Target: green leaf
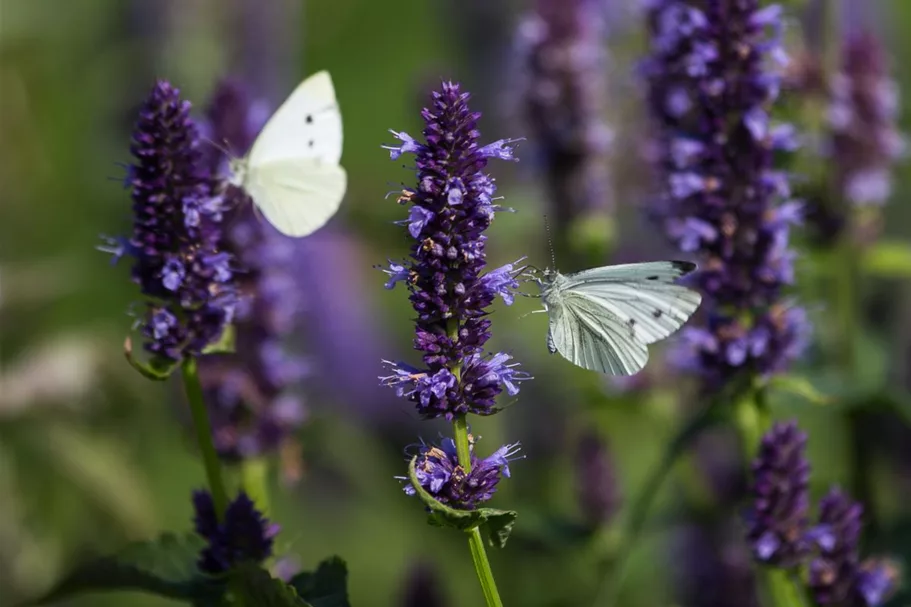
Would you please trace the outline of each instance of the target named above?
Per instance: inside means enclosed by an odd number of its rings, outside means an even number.
[[[418,495],[431,511],[428,517],[429,524],[441,527],[448,527],[467,532],[480,527],[486,532],[488,545],[503,549],[514,526],[518,514],[514,511],[508,511],[489,508],[481,508],[474,510],[458,510],[445,505],[434,499],[431,494],[423,488],[417,478],[415,468],[417,457],[413,457],[409,465],[409,478]]]
[[[236,331],[233,324],[228,324],[217,341],[205,347],[202,351],[202,355],[215,354],[227,354],[235,352],[236,338]]]
[[[147,363],[140,361],[133,357],[131,337],[127,336],[124,343],[124,355],[129,364],[141,374],[147,378],[157,381],[164,381],[176,370],[179,365],[179,361],[175,362],[159,357],[152,357]]]
[[[206,604],[207,599],[215,600],[222,594],[222,583],[215,578],[205,576],[197,570],[198,555],[204,544],[204,540],[195,534],[181,535],[165,534],[156,540],[136,543],[129,545],[116,555],[98,558],[81,565],[47,594],[29,604],[36,605],[64,599],[78,593],[120,590],[135,590],[171,598],[192,601],[197,604]]]
[[[911,278],[911,246],[907,242],[883,240],[874,244],[864,252],[861,262],[862,269],[868,273],[883,277],[904,278]]]
[[[816,388],[816,387],[808,378],[794,375],[776,375],[770,380],[768,385],[771,389],[786,392],[793,395],[798,396],[816,405],[826,405],[832,403],[833,399]]]
[[[350,607],[347,592],[347,568],[344,560],[335,555],[322,561],[315,572],[302,572],[293,577],[290,583],[297,591],[298,595],[305,599],[314,607]]]
[[[251,607],[314,607],[299,596],[295,588],[278,579],[274,578],[258,565],[251,563],[239,566],[231,575],[230,592],[232,599],[240,598],[239,604]]]

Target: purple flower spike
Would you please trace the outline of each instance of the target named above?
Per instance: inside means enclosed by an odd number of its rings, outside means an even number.
[[[206,491],[196,491],[193,495],[195,515],[194,519],[196,532],[207,541],[207,545],[201,552],[198,566],[201,571],[213,575],[228,572],[233,566],[246,562],[260,563],[271,556],[274,539],[279,530],[278,526],[270,523],[256,508],[253,502],[245,493],[241,493],[229,504],[222,522],[218,523],[211,494]]]
[[[805,454],[807,436],[797,428],[796,422],[778,423],[763,437],[758,456],[753,464],[754,483],[752,488],[754,504],[749,520],[748,538],[751,543],[755,557],[761,562],[789,569],[799,564],[809,549],[806,535],[808,524],[809,497],[808,490],[810,469]]]
[[[180,99],[178,90],[165,81],[158,81],[142,107],[133,133],[131,151],[136,161],[129,168],[127,186],[131,189],[134,218],[132,235],[129,240],[108,238],[101,249],[113,253],[115,260],[125,255],[133,258],[132,277],[149,301],[146,314],[139,322],[139,330],[146,338],[145,349],[163,359],[176,363],[186,356],[197,356],[209,345],[217,341],[232,318],[237,301],[231,258],[218,250],[222,231],[222,199],[214,190],[199,147],[199,133],[189,115],[190,104]]]
[[[513,159],[512,140],[503,140],[481,147],[476,123],[480,115],[468,109],[469,93],[463,93],[457,84],[443,82],[441,90],[433,92],[431,106],[422,111],[424,143],[406,134],[393,131],[401,146],[388,146],[394,159],[405,153],[415,154],[418,185],[403,190],[397,201],[410,206],[407,220],[400,221],[412,242],[409,259],[383,270],[390,278],[385,286],[391,289],[401,280],[409,290],[411,302],[418,319],[413,347],[422,352],[425,368],[417,369],[405,364],[387,363],[393,373],[380,378],[382,384],[393,387],[399,395],[414,403],[423,418],[453,417],[470,413],[485,415],[495,412],[494,400],[504,390],[515,396],[519,382],[530,377],[505,362],[511,358],[505,354],[482,358],[483,346],[490,337],[489,307],[497,295],[510,305],[518,283],[515,276],[523,270],[514,263],[486,273],[485,232],[498,208],[492,204],[496,186],[484,170],[490,158]]]
[[[811,531],[810,536],[818,550],[818,556],[811,561],[809,570],[810,574],[809,584],[815,600],[819,605],[838,605],[845,604],[855,596],[859,565],[858,547],[861,527],[862,506],[837,489],[832,489],[819,503],[819,524]]]
[[[519,443],[503,446],[486,459],[478,459],[474,454],[474,442],[471,443],[471,472],[467,473],[458,462],[456,446],[452,439],[445,438],[440,446],[420,444],[415,470],[418,480],[423,488],[429,492],[436,500],[453,508],[463,510],[473,510],[493,497],[502,476],[509,477],[508,463],[524,456],[517,456],[519,449]],[[405,483],[404,492],[409,495],[415,495],[415,490],[407,477],[397,477]]]
[[[303,295],[292,274],[299,245],[279,233],[255,214],[244,190],[219,184],[230,203],[225,211],[227,227],[220,243],[222,250],[232,252],[241,270],[237,277],[238,288],[244,296],[234,318],[236,353],[207,356],[200,361],[200,375],[212,420],[215,446],[222,458],[234,461],[273,452],[288,444],[307,416],[307,410],[298,390],[300,382],[308,373],[306,362],[287,347],[287,336],[298,328],[304,306]],[[216,87],[207,111],[209,138],[240,156],[247,152],[268,115],[238,81],[225,80]],[[213,175],[224,178],[228,163],[223,150],[211,145],[206,148],[206,160]],[[221,253],[217,260],[219,271],[224,271],[227,254]]]
[[[785,308],[781,300],[783,288],[793,282],[793,253],[788,247],[790,226],[801,219],[795,203],[788,201],[789,189],[785,177],[774,165],[775,155],[796,149],[797,137],[792,126],[777,124],[769,112],[779,92],[781,75],[774,70],[781,57],[781,9],[773,4],[762,9],[757,0],[694,3],[681,0],[655,0],[650,3],[651,52],[643,67],[657,139],[657,163],[664,180],[649,213],[681,251],[695,254],[703,261],[694,280],[704,296],[704,326],[686,328],[675,361],[703,377],[707,390],[725,383],[733,373],[746,369],[763,376],[783,371],[802,353],[809,327],[803,312]]]

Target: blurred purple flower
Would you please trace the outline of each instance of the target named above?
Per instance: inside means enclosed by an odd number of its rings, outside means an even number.
[[[383,384],[394,387],[399,395],[414,403],[424,418],[444,417],[448,420],[467,412],[488,415],[494,412],[494,398],[505,389],[513,396],[518,390],[518,383],[529,377],[506,362],[512,357],[502,354],[482,358],[483,347],[490,336],[489,306],[498,294],[508,302],[517,283],[510,278],[523,270],[511,266],[483,274],[486,264],[484,233],[497,209],[492,203],[495,187],[492,179],[483,171],[489,158],[514,159],[508,139],[481,147],[476,126],[480,114],[469,111],[469,93],[462,93],[458,84],[444,82],[440,91],[433,92],[431,106],[421,112],[425,123],[423,144],[405,133],[391,131],[401,144],[387,147],[393,159],[405,153],[416,154],[418,186],[404,190],[398,201],[412,205],[405,228],[412,241],[410,259],[402,264],[392,263],[387,273],[392,277],[386,288],[394,287],[398,280],[405,280],[417,318],[414,348],[423,352],[424,370],[390,362],[392,374],[381,378]]]
[[[809,535],[818,553],[809,565],[809,584],[813,598],[818,605],[877,607],[889,599],[898,586],[898,569],[890,562],[885,560],[869,559],[861,564],[859,554],[859,547],[863,507],[838,489],[834,487],[819,503],[819,524],[811,530]]]
[[[501,478],[510,476],[508,463],[525,456],[517,456],[519,449],[519,443],[505,445],[486,458],[481,460],[474,455],[474,443],[470,443],[471,457],[471,471],[467,473],[463,467],[459,465],[455,442],[450,438],[444,438],[440,447],[424,444],[420,445],[416,463],[416,474],[421,486],[440,502],[456,509],[467,510],[474,510],[481,504],[491,499]],[[416,491],[407,477],[397,477],[405,483],[404,492],[409,495],[415,495]]]
[[[299,357],[289,352],[286,346],[287,337],[297,329],[303,307],[302,292],[290,271],[295,265],[296,245],[254,214],[251,201],[242,189],[220,184],[228,203],[226,213],[227,228],[220,244],[223,250],[232,252],[240,268],[238,275],[239,290],[245,295],[235,315],[236,353],[207,356],[201,360],[200,373],[212,420],[215,445],[221,456],[230,460],[252,457],[278,449],[307,417],[306,409],[295,388],[308,373],[308,365]],[[247,89],[237,81],[223,80],[216,88],[208,109],[206,128],[211,143],[207,148],[207,161],[217,180],[226,176],[227,160],[219,146],[226,146],[232,155],[243,156],[268,116],[261,102],[255,102]]]
[[[604,119],[604,96],[606,92],[607,57],[604,42],[605,26],[602,7],[598,0],[537,0],[535,10],[522,19],[517,32],[517,50],[522,59],[520,93],[523,97],[524,116],[537,145],[538,158],[547,181],[549,201],[558,235],[565,236],[565,230],[574,219],[592,211],[611,210],[606,158],[613,136]]]
[[[785,568],[797,567],[808,553],[809,547],[806,536],[808,527],[809,494],[808,490],[810,469],[805,453],[807,436],[800,431],[795,423],[776,423],[763,437],[758,455],[753,464],[753,508],[749,516],[747,537],[751,543],[754,555],[761,562]]]
[[[112,253],[116,259],[127,254],[133,258],[132,277],[148,300],[144,317],[138,322],[141,333],[146,337],[145,349],[160,358],[174,363],[188,356],[198,356],[209,345],[217,341],[232,318],[237,301],[231,257],[218,249],[222,234],[223,200],[213,189],[209,174],[203,164],[197,128],[189,116],[190,104],[180,99],[178,90],[162,79],[157,82],[141,109],[133,134],[131,149],[135,161],[128,169],[127,184],[132,194],[134,219],[132,236],[128,239],[110,239],[99,249]]]
[[[447,603],[444,599],[443,586],[436,570],[428,564],[423,562],[418,562],[409,568],[406,579],[400,604],[404,607],[444,607]]]
[[[202,550],[198,564],[200,570],[209,574],[218,574],[226,572],[235,566],[244,562],[260,563],[271,556],[274,538],[279,530],[278,525],[272,524],[257,510],[253,502],[245,493],[241,493],[228,505],[222,523],[217,519],[211,494],[206,491],[194,491],[193,498],[195,516],[194,520],[196,532],[207,541],[207,546]]]
[[[612,459],[606,445],[596,432],[587,432],[578,441],[575,457],[577,500],[586,524],[595,527],[609,524],[620,505],[620,495]]]
[[[808,327],[804,313],[781,308],[781,289],[793,281],[793,254],[787,246],[790,226],[800,221],[799,205],[785,201],[790,194],[785,174],[774,169],[773,160],[777,152],[793,150],[797,144],[792,127],[773,123],[767,111],[778,95],[780,76],[775,67],[785,60],[782,48],[780,8],[774,5],[761,8],[756,0],[726,3],[715,0],[697,4],[678,0],[654,0],[650,5],[651,53],[642,69],[648,85],[649,104],[659,140],[658,163],[664,175],[664,186],[649,212],[681,250],[696,253],[702,260],[700,271],[694,278],[705,297],[705,326],[685,329],[675,361],[701,374],[709,387],[724,383],[735,371],[746,368],[763,375],[783,370],[801,353]]]
[[[830,82],[830,104],[828,114],[828,122],[832,132],[831,149],[839,191],[848,202],[858,205],[882,204],[891,196],[893,163],[903,155],[906,143],[897,129],[899,94],[897,83],[890,78],[885,49],[879,39],[871,31],[852,32],[843,42],[841,70]]]

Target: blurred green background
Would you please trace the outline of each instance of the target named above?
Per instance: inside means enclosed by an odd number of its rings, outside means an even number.
[[[220,76],[240,75],[274,105],[306,75],[323,68],[331,71],[344,118],[348,194],[343,209],[327,230],[342,241],[351,261],[339,266],[331,249],[312,248],[313,280],[352,282],[346,294],[369,316],[381,356],[412,361],[410,311],[403,289],[386,291],[372,265],[403,255],[406,244],[391,224],[402,212],[385,194],[413,176],[378,146],[392,141],[387,129],[420,131],[418,109],[440,77],[462,81],[485,116],[479,125],[487,140],[527,134],[515,111],[514,29],[525,4],[479,0],[269,0],[3,0],[0,4],[0,410],[0,606],[40,594],[80,558],[169,530],[190,528],[190,491],[204,483],[174,385],[151,384],[134,374],[120,354],[136,293],[124,267],[110,267],[107,256],[94,250],[99,235],[128,232],[130,200],[120,183],[134,112],[156,77],[168,78],[200,109]],[[517,533],[505,550],[490,554],[506,605],[589,605],[617,530],[609,526],[592,535],[580,530],[572,447],[581,429],[596,428],[611,449],[621,496],[633,496],[680,419],[673,384],[628,393],[545,352],[543,315],[523,316],[538,303],[521,297],[514,307],[496,309],[491,349],[510,349],[536,378],[501,415],[474,422],[483,453],[505,442],[522,441],[528,459],[516,463],[492,505],[520,511]],[[427,526],[419,503],[406,498],[394,476],[404,473],[403,447],[419,438],[434,439],[446,426],[424,421],[384,392],[364,389],[366,402],[342,402],[331,382],[372,383],[381,372],[379,359],[373,368],[338,369],[303,386],[312,415],[301,434],[304,475],[295,485],[274,476],[274,519],[283,525],[277,548],[308,568],[332,553],[349,561],[351,602],[358,607],[399,605],[410,573],[419,562],[436,571],[449,606],[475,606],[482,600],[463,537]],[[714,515],[708,489],[686,461],[656,508],[654,521],[634,555],[624,606],[673,605],[677,573],[686,561],[669,541],[686,521]],[[864,365],[871,382],[906,391],[911,378],[911,291],[907,280],[874,278],[866,287],[875,323],[865,335]],[[532,162],[490,166],[506,202],[519,213],[499,215],[489,234],[493,266],[526,254],[537,266],[549,263],[541,216],[546,208]],[[858,414],[777,393],[774,404],[777,418],[799,417],[810,434],[814,497],[836,482],[850,486],[857,453],[849,431]],[[886,554],[911,556],[911,455],[906,444],[903,458],[876,450],[862,468],[874,490],[877,526],[870,542]],[[643,121],[631,69],[643,45],[630,0],[608,2],[611,95],[608,117],[622,141],[636,141]],[[660,237],[636,217],[646,173],[623,170],[617,180],[620,224],[640,257],[656,258],[668,252]],[[911,38],[911,4],[904,0],[877,1],[879,21],[902,92],[911,87]],[[895,193],[886,211],[886,235],[902,241],[911,236],[911,169],[899,166]],[[166,601],[133,594],[84,596],[67,605],[166,605]],[[824,345],[828,314],[826,294],[807,286],[802,293]],[[333,288],[317,289],[324,303],[312,316],[331,314]],[[660,353],[654,348],[648,377],[661,379]],[[911,132],[911,104],[903,105],[901,130]],[[347,335],[337,347],[359,350],[359,336]],[[805,365],[809,377],[821,355],[816,348]],[[803,256],[797,270],[812,272],[812,258]],[[317,343],[307,349],[317,364],[322,353]],[[519,158],[532,157],[531,144],[521,144]],[[619,167],[630,163],[623,150],[613,158]]]

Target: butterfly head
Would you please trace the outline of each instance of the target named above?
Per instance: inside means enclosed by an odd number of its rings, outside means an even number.
[[[228,180],[229,184],[239,187],[243,186],[246,176],[247,164],[245,158],[239,158],[231,157],[229,161],[229,171],[230,175]]]

